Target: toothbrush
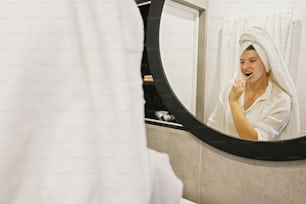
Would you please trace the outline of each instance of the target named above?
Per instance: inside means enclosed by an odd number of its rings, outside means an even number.
[[[244,72],[246,73],[242,73],[241,76],[242,76],[242,80],[247,81],[249,77],[250,78],[252,74],[251,72]]]

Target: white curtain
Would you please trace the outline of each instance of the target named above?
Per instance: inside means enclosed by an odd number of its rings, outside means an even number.
[[[224,24],[220,32],[220,41],[218,48],[219,48],[217,61],[217,66],[216,77],[218,80],[214,81],[214,90],[219,90],[226,84],[228,80],[233,79],[235,74],[239,68],[239,38],[240,34],[252,26],[259,26],[263,28],[268,31],[274,40],[285,60],[288,65],[290,54],[292,29],[293,25],[293,11],[280,11],[276,12],[260,13],[256,13],[246,16],[224,17]],[[216,105],[217,97],[212,100],[206,100],[207,103],[205,107],[205,118],[207,118],[213,110],[214,104]]]

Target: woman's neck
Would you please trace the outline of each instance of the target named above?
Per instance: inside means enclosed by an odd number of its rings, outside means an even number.
[[[246,91],[254,93],[258,93],[264,91],[268,85],[268,77],[264,77],[260,79],[255,82],[251,83],[247,83],[246,86]]]
[[[245,94],[244,99],[244,109],[246,110],[254,103],[257,98],[265,92],[266,88],[268,85],[268,78],[264,78],[266,79],[259,80],[254,83],[247,83],[246,86]]]

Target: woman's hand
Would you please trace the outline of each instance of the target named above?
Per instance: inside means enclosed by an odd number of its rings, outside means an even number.
[[[246,139],[258,140],[258,135],[256,131],[251,125],[248,121],[243,112],[242,108],[239,103],[239,101],[238,101],[245,89],[245,86],[246,80],[241,79],[243,80],[239,80],[235,81],[231,89],[231,91],[229,95],[229,102],[231,110],[234,123],[237,131],[240,137]]]
[[[245,82],[246,84],[245,80],[236,80],[233,85],[230,92],[229,97],[229,102],[234,102],[238,101],[243,92],[244,92],[245,88]]]

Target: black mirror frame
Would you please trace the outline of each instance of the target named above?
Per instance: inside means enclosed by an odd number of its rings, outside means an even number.
[[[204,142],[216,148],[228,153],[238,156],[250,159],[272,161],[289,161],[306,159],[306,137],[302,137],[294,139],[288,140],[271,142],[251,141],[241,139],[228,136],[223,134],[208,127],[194,117],[177,98],[166,78],[160,54],[159,39],[160,21],[165,0],[152,0],[151,3],[148,18],[146,37],[146,46],[150,69],[153,76],[156,87],[164,103],[172,114],[176,117],[177,121],[183,125],[185,129]]]

